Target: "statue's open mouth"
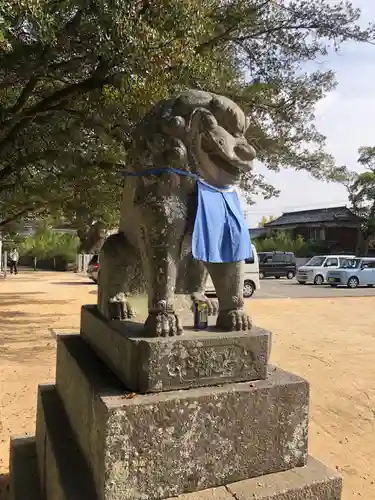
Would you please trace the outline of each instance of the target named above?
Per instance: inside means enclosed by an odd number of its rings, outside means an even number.
[[[242,173],[242,169],[238,168],[238,166],[234,165],[232,161],[225,158],[218,152],[209,152],[205,151],[211,162],[218,168],[224,171],[232,176],[237,177]]]
[[[237,156],[234,148],[232,151],[228,152],[208,134],[203,136],[201,143],[201,148],[212,164],[217,168],[227,173],[235,179],[239,178],[242,173],[250,169],[252,164],[251,159],[243,160]]]

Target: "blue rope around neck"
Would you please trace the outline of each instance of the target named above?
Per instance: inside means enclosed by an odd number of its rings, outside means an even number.
[[[137,177],[151,175],[155,175],[160,174],[166,172],[170,172],[178,174],[195,178],[200,181],[200,177],[196,174],[189,172],[188,172],[171,167],[166,167],[164,168],[153,168],[138,172],[123,172],[124,176],[135,176]]]

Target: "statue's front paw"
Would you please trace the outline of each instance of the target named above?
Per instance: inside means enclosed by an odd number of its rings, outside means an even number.
[[[148,317],[146,321],[144,326],[145,336],[150,337],[164,337],[181,335],[183,333],[183,329],[179,317],[173,312],[166,312],[151,312]]]
[[[243,310],[239,309],[240,310],[220,311],[218,316],[216,325],[217,327],[226,331],[243,331],[250,330],[252,326],[252,321],[249,315]]]

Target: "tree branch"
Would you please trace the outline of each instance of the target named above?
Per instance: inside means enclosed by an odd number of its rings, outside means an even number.
[[[211,48],[220,42],[230,40],[230,38],[228,39],[228,35],[240,27],[241,23],[239,20],[238,22],[234,23],[228,27],[222,32],[218,34],[211,39],[201,43],[201,44],[196,47],[196,53],[200,53],[207,48]],[[262,4],[256,7],[250,7],[253,14],[260,10],[268,4],[270,3],[270,0],[265,0]],[[228,20],[228,11],[225,17],[220,21],[223,23]]]
[[[16,103],[9,111],[10,113],[15,114],[19,112],[23,107],[37,86],[38,80],[37,76],[32,75],[23,89]],[[66,35],[71,36],[75,33],[82,19],[82,10],[77,10],[73,17],[67,22],[63,29],[62,33]],[[51,47],[49,46],[44,48],[40,57],[39,62],[42,66],[46,63]]]
[[[225,39],[225,41],[232,41],[236,43],[243,42],[249,39],[257,38],[257,37],[274,33],[285,30],[310,30],[322,28],[322,24],[314,23],[309,25],[304,24],[296,25],[290,25],[286,24],[270,28],[264,29],[260,31],[252,33],[247,36],[238,37],[230,38]]]
[[[13,141],[16,135],[30,123],[37,114],[41,113],[58,104],[62,101],[75,95],[86,93],[100,87],[105,81],[111,65],[106,61],[102,59],[90,77],[78,83],[70,85],[57,91],[43,99],[38,103],[34,105],[30,108],[25,110],[19,115],[20,119],[19,121],[14,120],[15,122],[6,135],[0,140],[0,153]]]
[[[6,184],[0,185],[0,193],[6,191],[6,190],[11,189],[15,187],[15,184],[13,183],[8,183],[10,184]]]
[[[5,136],[0,142],[0,152],[5,149],[5,147],[13,141],[18,134],[22,130],[26,127],[31,120],[31,117],[27,117],[22,119],[16,123],[12,127]],[[12,166],[9,171],[9,167],[4,169],[0,172],[0,181],[9,175],[10,175]]]
[[[7,178],[12,174],[20,171],[22,167],[23,167],[39,160],[47,158],[49,154],[54,154],[59,157],[60,157],[62,153],[56,150],[45,150],[47,151],[36,152],[17,158],[1,170],[0,171],[0,182]],[[0,183],[0,192],[4,190]]]
[[[206,41],[202,43],[196,47],[195,51],[197,54],[201,54],[205,49],[209,49],[221,42],[227,41],[228,40],[227,36],[232,32],[238,28],[238,25],[235,25],[228,28],[223,32],[217,35],[211,39]]]
[[[31,77],[23,89],[17,101],[14,106],[10,109],[10,113],[11,113],[15,114],[19,112],[27,102],[32,93],[36,87],[38,80],[35,76],[31,76]]]
[[[24,112],[24,116],[33,116],[49,108],[74,95],[84,93],[100,87],[104,83],[111,65],[107,61],[101,60],[91,76],[87,79],[59,90],[48,96]]]
[[[46,208],[47,204],[48,203],[44,203],[37,206],[30,206],[26,207],[12,215],[1,221],[0,222],[0,228],[2,228],[11,223],[19,219],[23,216],[31,212],[35,212],[40,210],[38,209]]]

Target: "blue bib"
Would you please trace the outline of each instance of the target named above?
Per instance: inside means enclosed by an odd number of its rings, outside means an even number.
[[[218,263],[242,261],[251,257],[252,252],[249,231],[242,212],[239,199],[236,191],[230,190],[220,190],[198,179],[198,204],[193,233],[192,242],[192,251],[194,259],[212,263]]]
[[[172,168],[152,169],[141,172],[125,172],[125,175],[137,176],[157,174],[168,171],[196,178],[198,190],[198,203],[192,238],[192,252],[194,259],[210,263],[225,263],[243,261],[252,256],[251,242],[248,228],[244,218],[237,193],[233,190],[221,190],[210,185],[203,181],[195,174]]]

